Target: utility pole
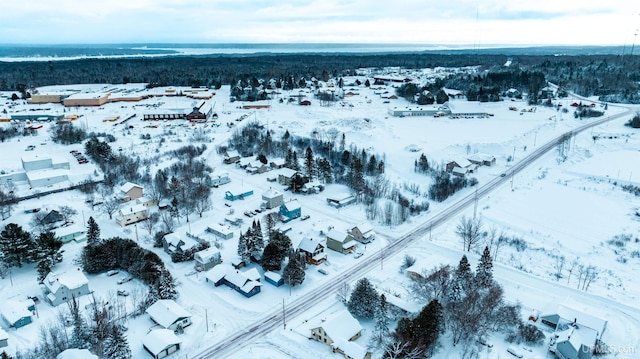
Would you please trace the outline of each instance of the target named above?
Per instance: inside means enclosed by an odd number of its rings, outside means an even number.
[[[476,188],[474,202],[474,213],[473,218],[475,221],[477,212],[478,196],[478,190],[476,185]]]
[[[285,308],[284,297],[282,301],[283,317],[283,327],[286,331],[286,317]]]
[[[205,317],[206,327],[206,331],[209,332],[208,314],[207,308],[205,308]]]

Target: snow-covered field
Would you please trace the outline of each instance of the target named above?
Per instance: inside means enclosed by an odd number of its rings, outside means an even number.
[[[524,251],[508,245],[501,249],[495,266],[497,280],[504,286],[507,300],[522,303],[524,318],[532,311],[550,312],[568,296],[600,313],[609,323],[603,339],[610,345],[640,349],[639,286],[635,285],[640,266],[640,243],[631,240],[623,249],[606,243],[619,233],[640,239],[640,198],[621,190],[616,184],[640,184],[640,133],[623,125],[626,118],[609,122],[575,138],[564,163],[554,150],[485,198],[479,198],[475,210],[487,230],[493,227],[525,242]],[[566,113],[538,106],[534,112],[519,112],[530,107],[524,102],[481,103],[493,117],[456,119],[424,117],[391,117],[386,108],[407,105],[401,98],[386,104],[370,89],[358,87],[359,94],[344,100],[345,106],[320,107],[315,100],[310,107],[270,100],[271,109],[245,110],[228,101],[228,87],[223,87],[211,100],[222,126],[180,126],[184,121],[149,123],[141,121],[142,114],[149,106],[191,107],[194,99],[153,97],[138,104],[111,103],[98,108],[74,108],[65,112],[83,115],[74,123],[91,131],[112,133],[118,139],[111,147],[146,158],[188,144],[193,131],[200,129],[211,138],[204,156],[212,167],[230,173],[232,183],[212,190],[213,209],[180,226],[196,228],[223,221],[230,208],[224,205],[225,186],[237,185],[255,190],[252,197],[230,203],[236,215],[244,217],[244,226],[235,230],[234,239],[223,242],[222,256],[227,262],[236,256],[237,234],[253,221],[241,215],[244,211],[260,207],[261,194],[270,187],[283,188],[266,180],[270,173],[251,175],[233,165],[224,165],[214,147],[225,143],[236,127],[253,120],[262,123],[278,137],[288,130],[291,134],[304,136],[336,129],[346,136],[347,147],[352,144],[384,155],[387,177],[398,186],[415,184],[426,194],[430,178],[412,171],[414,162],[423,152],[433,165],[479,152],[494,155],[498,161],[494,167],[483,167],[474,175],[482,185],[512,166],[506,159],[512,155],[516,161],[559,134],[585,123]],[[171,357],[190,357],[211,344],[281,310],[290,301],[312,291],[322,282],[336,280],[334,275],[361,259],[328,250],[327,275],[323,275],[312,266],[307,269],[305,282],[298,288],[263,286],[260,294],[248,299],[225,286],[213,287],[201,274],[193,274],[193,263],[172,263],[168,255],[156,248],[158,254],[178,281],[179,303],[193,315],[193,324],[185,329],[182,349]],[[310,335],[308,322],[343,307],[332,298],[312,311],[287,320],[288,325],[237,351],[233,358],[340,358],[329,347],[308,339]],[[459,222],[457,216],[400,255],[388,258],[368,276],[379,289],[408,296],[409,279],[399,271],[405,253],[415,257],[428,268],[457,263],[464,252],[454,229]],[[329,185],[323,193],[307,196],[285,193],[285,198],[298,198],[309,221],[292,220],[290,236],[295,239],[306,235],[317,238],[331,226],[343,230],[366,219],[364,209],[355,204],[338,210],[326,204],[325,197],[348,191],[343,185]],[[31,216],[23,211],[34,208],[54,208],[64,203],[78,210],[76,222],[85,222],[90,215],[97,219],[103,237],[120,236],[136,239],[145,247],[152,248],[150,235],[138,227],[121,228],[105,214],[85,204],[85,196],[74,190],[19,202],[12,216],[0,224],[17,223],[28,229]],[[79,180],[93,173],[93,164],[76,165],[68,150],[83,150],[81,145],[61,146],[50,141],[46,123],[37,136],[16,138],[0,144],[1,169],[17,169],[26,146],[36,145],[34,152],[59,156],[70,161],[72,170],[90,168]],[[66,306],[55,308],[41,300],[33,323],[17,330],[0,324],[9,333],[9,353],[25,350],[37,341],[41,327],[56,319]],[[365,256],[380,250],[391,239],[406,233],[450,202],[474,191],[468,188],[444,203],[431,202],[430,211],[394,228],[372,223],[378,235],[375,242],[358,246]],[[24,266],[0,281],[0,301],[42,294],[33,266]],[[132,292],[145,288],[137,279],[121,286],[116,284],[117,277],[102,275],[88,276],[93,293],[101,299],[132,301],[132,297],[117,297],[114,292],[124,286]],[[154,324],[146,315],[129,319],[127,336],[134,358],[146,358],[141,339]],[[576,288],[576,278],[568,278],[567,269],[572,262],[598,267],[599,275],[586,292]],[[64,245],[64,260],[55,271],[75,270],[75,259],[84,244],[72,242]],[[483,347],[482,358],[509,358],[503,337],[495,336],[493,349]],[[437,358],[460,358],[459,348],[450,347],[450,338],[444,337]],[[4,106],[9,111],[50,108],[49,112],[64,113],[61,105],[17,105],[10,109]],[[528,358],[548,357],[546,346],[537,346],[525,352]],[[111,116],[125,118],[134,113],[138,115],[124,126],[101,120]],[[365,334],[357,342],[366,347],[373,323],[364,321]],[[171,161],[163,155],[162,162],[149,167],[151,175]],[[635,358],[639,354],[619,352],[611,358]],[[565,257],[560,279],[556,276],[559,257]],[[474,266],[482,247],[468,256]],[[623,110],[610,105],[607,116]],[[568,109],[574,98],[559,101]],[[27,186],[18,186],[21,194],[31,193]],[[143,134],[151,134],[151,140],[140,140]],[[244,123],[235,121],[247,113]],[[464,215],[473,216],[473,207]]]

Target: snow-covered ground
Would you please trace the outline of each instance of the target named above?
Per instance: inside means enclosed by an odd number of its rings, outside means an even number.
[[[640,266],[640,243],[631,240],[623,249],[606,243],[616,235],[627,234],[640,239],[640,198],[623,191],[616,184],[640,184],[639,151],[640,133],[623,125],[626,118],[610,122],[576,137],[564,163],[554,150],[487,197],[477,199],[476,214],[482,218],[486,231],[492,227],[523,240],[527,248],[520,252],[513,246],[503,246],[496,261],[496,277],[504,287],[507,300],[522,303],[525,318],[532,311],[550,312],[568,296],[590,308],[595,307],[609,323],[604,339],[609,345],[640,348],[639,288],[635,283]],[[197,228],[212,223],[222,223],[230,208],[245,221],[242,227],[235,229],[234,239],[222,242],[222,258],[229,262],[235,257],[238,233],[253,221],[241,213],[260,207],[262,193],[272,186],[280,190],[281,186],[266,180],[272,173],[249,175],[233,165],[224,165],[214,147],[225,143],[236,128],[253,119],[280,136],[287,130],[294,135],[311,136],[312,132],[325,133],[334,128],[346,136],[347,147],[351,144],[384,155],[387,177],[398,186],[418,185],[424,201],[430,178],[412,171],[414,162],[423,152],[434,165],[479,152],[495,156],[498,162],[492,167],[481,167],[475,175],[481,184],[503,173],[512,164],[506,160],[511,155],[517,161],[553,137],[585,123],[555,109],[540,107],[529,113],[519,110],[532,108],[521,101],[480,104],[494,117],[476,118],[391,117],[386,108],[407,105],[402,99],[385,102],[369,88],[357,87],[359,94],[344,100],[345,106],[320,107],[315,100],[310,107],[269,100],[270,110],[245,110],[228,101],[228,87],[223,87],[211,100],[222,126],[184,125],[185,121],[148,123],[141,121],[143,112],[156,107],[192,107],[195,99],[155,97],[139,103],[111,103],[98,108],[63,109],[62,105],[4,105],[8,112],[39,108],[51,112],[83,115],[74,123],[91,131],[112,133],[117,139],[112,149],[149,158],[190,143],[191,132],[200,129],[212,139],[204,156],[212,167],[229,173],[233,183],[212,189],[213,209],[181,226]],[[190,357],[211,344],[281,310],[286,303],[314,290],[322,282],[335,280],[335,275],[361,259],[329,251],[324,276],[311,266],[307,269],[305,282],[298,288],[263,286],[260,294],[248,299],[225,286],[215,287],[205,281],[203,274],[193,274],[193,263],[173,263],[161,249],[154,249],[178,281],[179,303],[193,315],[193,323],[179,337],[185,342],[175,358]],[[380,268],[367,275],[379,289],[408,296],[409,279],[399,271],[405,253],[415,257],[429,269],[443,263],[456,265],[462,255],[462,246],[456,234],[457,216],[400,255],[385,259]],[[325,345],[309,340],[308,321],[343,307],[332,298],[312,311],[288,320],[288,325],[243,348],[239,348],[233,358],[340,358]],[[365,210],[356,204],[338,210],[326,204],[326,197],[348,191],[343,185],[329,185],[323,193],[308,196],[285,193],[285,199],[298,198],[309,221],[290,221],[292,239],[310,236],[317,238],[331,226],[341,230],[366,220]],[[103,237],[120,236],[136,239],[144,246],[151,248],[151,237],[139,227],[121,228],[105,214],[84,204],[86,196],[74,190],[19,202],[13,215],[0,225],[15,222],[28,229],[31,216],[23,211],[34,208],[54,208],[65,203],[79,211],[75,222],[85,222],[90,215],[97,219]],[[35,152],[66,157],[73,168],[95,168],[90,164],[74,164],[70,149],[83,150],[81,145],[63,146],[53,143],[45,130],[54,124],[45,124],[36,136],[16,138],[0,144],[1,169],[17,169],[26,146],[35,145]],[[8,353],[24,350],[35,344],[41,327],[56,319],[65,306],[54,308],[41,300],[34,323],[16,330],[1,324],[9,334]],[[455,199],[474,191],[468,188],[445,203],[431,202],[431,210],[397,227],[386,227],[373,221],[378,240],[358,247],[367,256],[380,250],[391,239],[409,231]],[[33,266],[24,266],[0,281],[0,301],[42,294]],[[105,300],[134,300],[116,296],[114,291],[124,286],[132,292],[145,288],[138,280],[117,286],[116,278],[102,274],[88,276],[94,295]],[[140,340],[154,324],[146,315],[129,319],[127,335],[135,359],[147,357]],[[598,267],[599,275],[586,292],[576,289],[575,273],[568,279],[567,269],[573,261]],[[64,260],[55,271],[73,270],[83,243],[70,242],[64,246]],[[223,196],[230,184],[254,190],[254,195],[225,207]],[[492,349],[484,348],[481,357],[509,358],[503,336],[495,336]],[[437,358],[459,358],[461,354],[445,336]],[[547,357],[546,346],[537,346],[525,352],[528,358]],[[125,118],[134,113],[138,115],[124,126],[101,120],[113,116]],[[161,156],[150,168],[151,175],[171,162],[168,156]],[[364,321],[365,334],[357,341],[365,347],[374,323]],[[566,257],[561,279],[555,276],[559,256]],[[610,355],[616,358],[636,358],[638,353]],[[469,256],[474,268],[480,248]],[[570,98],[560,101],[566,109],[575,100]],[[610,105],[607,116],[623,110]],[[140,140],[144,134],[151,134],[151,140]],[[18,186],[22,194],[30,189]],[[473,207],[464,215],[473,216]],[[235,121],[246,114],[242,122]]]

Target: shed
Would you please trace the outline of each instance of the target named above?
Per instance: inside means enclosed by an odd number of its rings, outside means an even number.
[[[158,359],[163,358],[179,350],[182,342],[182,340],[178,338],[172,330],[164,329],[159,329],[149,332],[143,339],[143,345],[145,349],[153,358]]]
[[[238,200],[242,200],[249,196],[253,195],[253,190],[241,189],[243,190],[230,190],[225,192],[225,199],[228,200],[233,201]]]
[[[7,347],[8,345],[8,333],[1,328],[0,329],[0,348]]]
[[[281,286],[284,284],[284,280],[282,276],[278,273],[272,271],[268,271],[264,273],[264,275],[265,281],[277,287]]]
[[[5,321],[9,326],[17,329],[25,326],[32,323],[32,318],[31,313],[27,307],[34,302],[28,303],[13,300],[9,300],[2,304],[1,312],[2,316]]]

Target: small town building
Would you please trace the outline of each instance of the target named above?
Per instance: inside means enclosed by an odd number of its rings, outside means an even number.
[[[223,262],[220,251],[216,247],[211,247],[201,251],[194,253],[195,269],[199,271],[206,271]]]
[[[326,242],[327,248],[331,249],[344,254],[351,253],[355,250],[356,246],[356,242],[353,237],[346,232],[339,230],[335,229],[331,229],[326,235]]]
[[[278,170],[278,183],[286,187],[290,187],[293,180],[293,179],[298,172],[295,170],[288,168],[285,167]]]
[[[163,248],[166,253],[170,255],[177,253],[181,254],[198,248],[202,244],[195,236],[185,233],[174,232],[165,235],[162,240]]]
[[[115,220],[120,226],[124,227],[128,225],[136,223],[147,219],[148,213],[148,208],[141,204],[137,204],[135,203],[120,209],[117,213]]]
[[[182,340],[175,335],[174,331],[167,329],[158,329],[150,332],[143,338],[143,346],[148,353],[155,359],[160,359],[168,356],[181,349]]]
[[[284,280],[281,274],[271,271],[266,271],[264,274],[265,281],[277,287],[279,287],[283,285],[284,284]]]
[[[216,172],[218,173],[214,173],[210,176],[211,178],[211,186],[216,187],[229,183],[231,180],[229,176],[228,172]]]
[[[101,106],[107,103],[109,100],[110,93],[76,93],[69,96],[63,99],[63,103],[65,107],[84,106]]]
[[[79,224],[71,224],[73,225],[65,226],[61,227],[54,230],[55,235],[58,239],[64,243],[67,243],[73,240],[79,242],[86,240],[86,226]]]
[[[178,328],[185,328],[192,324],[191,317],[193,316],[174,301],[166,299],[160,299],[146,309],[145,311],[150,317],[153,322],[166,329],[169,329],[173,331],[178,330]]]
[[[347,359],[371,359],[371,354],[354,341],[358,339],[362,334],[362,327],[358,321],[346,310],[341,310],[330,315],[321,321],[318,325],[311,328],[311,338],[319,342],[324,343],[331,347],[332,351],[340,353]]]
[[[348,233],[356,240],[362,243],[368,243],[372,242],[375,238],[375,233],[370,223],[368,222],[363,222],[349,229]]]
[[[18,329],[32,323],[32,311],[36,310],[33,300],[24,301],[8,300],[4,302],[0,311],[3,319],[10,327]]]
[[[253,190],[245,189],[233,189],[225,192],[225,199],[228,200],[233,201],[238,200],[242,200],[249,196],[253,195]]]
[[[332,197],[328,197],[326,200],[329,205],[336,208],[340,208],[346,206],[355,202],[356,198],[353,196],[349,194],[339,194],[337,195]]]
[[[223,162],[226,164],[233,164],[238,162],[241,158],[240,154],[236,151],[232,150],[227,150],[227,151],[224,157]]]
[[[73,270],[61,273],[50,272],[44,279],[43,283],[46,295],[45,297],[53,306],[57,306],[70,300],[74,297],[78,298],[84,295],[90,294],[88,279],[86,277],[79,268],[77,270]]]
[[[143,197],[144,193],[144,188],[141,186],[131,182],[127,182],[119,188],[119,194],[118,199],[122,202],[126,202],[134,200]]]
[[[301,215],[301,207],[298,201],[296,199],[283,203],[280,207],[279,212],[281,216],[281,220],[286,223],[287,222],[300,217]]]
[[[253,296],[260,292],[262,284],[257,280],[252,279],[249,277],[255,277],[254,273],[250,272],[242,272],[230,266],[219,265],[206,272],[205,277],[207,282],[211,282],[217,287],[223,284],[233,289],[244,296],[248,298]]]
[[[311,264],[317,265],[323,263],[327,258],[326,251],[325,253],[326,244],[318,240],[313,239],[308,237],[304,237],[299,243],[298,248],[304,257],[305,262]]]
[[[476,153],[467,157],[468,161],[477,166],[491,166],[495,164],[496,163],[496,159],[494,156],[483,153]]]
[[[276,208],[280,206],[284,203],[283,198],[283,194],[280,192],[270,187],[266,192],[262,194],[262,202],[261,207],[268,209]]]

